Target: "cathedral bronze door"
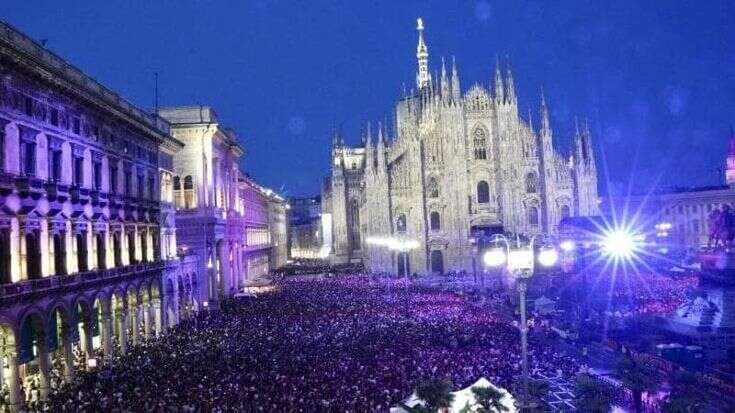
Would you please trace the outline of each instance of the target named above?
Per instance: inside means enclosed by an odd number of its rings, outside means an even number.
[[[398,276],[405,276],[410,274],[410,270],[409,259],[407,252],[402,252],[398,254],[397,269]]]
[[[431,269],[432,273],[437,274],[444,274],[443,255],[442,251],[438,250],[432,250],[430,254]]]

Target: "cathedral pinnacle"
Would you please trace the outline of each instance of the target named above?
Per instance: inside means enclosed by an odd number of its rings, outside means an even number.
[[[496,100],[500,101],[504,101],[504,90],[502,77],[499,62],[496,57],[496,64],[494,84],[494,92]]]
[[[417,18],[417,29],[419,38],[418,39],[417,52],[416,56],[418,61],[417,86],[419,90],[423,89],[428,86],[431,81],[431,76],[428,69],[428,49],[423,36],[424,27],[422,18]]]
[[[516,100],[514,84],[512,73],[510,66],[509,65],[507,69],[506,82],[506,100],[511,103],[512,103]]]
[[[550,127],[549,114],[545,99],[543,88],[541,88],[541,94],[540,117],[540,131],[543,135],[543,133],[550,133]]]
[[[452,76],[451,83],[452,93],[452,97],[455,101],[459,101],[461,92],[460,89],[460,82],[458,72],[457,70],[455,57],[453,55],[452,60]]]

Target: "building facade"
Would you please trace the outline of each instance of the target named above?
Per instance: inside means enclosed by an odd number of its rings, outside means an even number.
[[[602,213],[608,216],[629,218],[636,216],[640,222],[659,226],[658,231],[652,230],[662,235],[660,242],[672,247],[685,248],[696,250],[709,244],[710,216],[714,211],[728,208],[735,211],[735,134],[731,134],[724,169],[725,173],[724,180],[726,185],[721,185],[652,191],[650,194],[603,198]]]
[[[271,259],[272,251],[275,237],[271,229],[271,222],[272,218],[271,203],[280,202],[280,198],[270,190],[262,187],[247,177],[241,177],[240,182],[240,190],[244,205],[244,216],[246,229],[245,234],[245,266],[243,276],[243,281],[256,279],[267,275],[272,268],[277,268],[285,264]]]
[[[347,147],[342,136],[335,134],[332,152],[332,172],[323,189],[323,207],[332,223],[332,262],[344,262],[362,259],[370,270],[403,273],[439,273],[449,270],[471,269],[473,250],[470,238],[477,233],[507,232],[525,234],[554,232],[559,221],[566,216],[595,215],[598,209],[596,164],[589,128],[576,129],[571,156],[564,157],[555,150],[547,105],[542,94],[539,131],[535,130],[530,120],[519,116],[518,103],[510,68],[503,74],[497,66],[491,88],[476,84],[466,91],[461,90],[459,73],[453,61],[449,74],[443,60],[440,75],[430,75],[423,23],[419,18],[418,32],[416,88],[399,99],[394,108],[395,122],[391,138],[386,127],[378,126],[376,134],[368,127],[360,147]],[[367,241],[386,237],[402,241],[401,245],[419,245],[408,250],[390,249]]]
[[[316,197],[298,198],[291,198],[289,201],[290,208],[289,213],[289,254],[291,258],[305,258],[309,259],[322,258],[322,249],[324,240],[321,225],[322,220],[321,205],[321,197],[317,196]]]
[[[53,365],[60,364],[63,377],[69,381],[78,371],[159,333],[188,315],[192,307],[191,297],[195,292],[196,258],[176,256],[176,225],[172,182],[174,157],[184,146],[171,135],[168,123],[137,108],[17,30],[0,22],[0,388],[8,389],[10,410],[15,412],[23,404],[21,386],[35,385],[44,399],[48,393]]]
[[[177,210],[176,219],[178,247],[181,254],[200,256],[197,285],[203,287],[198,289],[197,303],[218,301],[221,297],[238,293],[247,280],[268,274],[269,270],[286,264],[279,251],[285,247],[285,228],[273,222],[279,218],[279,205],[285,205],[283,199],[271,191],[258,185],[242,173],[239,166],[244,153],[233,130],[221,126],[214,110],[206,105],[160,108],[158,113],[171,124],[172,136],[184,143],[184,148],[173,157],[173,192]]]
[[[272,247],[270,253],[270,260],[272,268],[276,269],[285,265],[288,260],[288,231],[289,227],[288,218],[288,213],[290,206],[281,196],[273,196],[269,203],[269,227],[272,239]]]

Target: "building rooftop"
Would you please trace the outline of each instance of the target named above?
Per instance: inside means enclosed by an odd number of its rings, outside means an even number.
[[[158,109],[158,114],[172,124],[187,124],[210,123],[218,123],[219,121],[215,111],[210,106],[198,105],[193,105],[189,106],[162,107]]]
[[[115,92],[109,89],[36,41],[0,19],[0,44],[7,45],[12,52],[28,59],[31,63],[31,67],[42,75],[50,72],[62,80],[74,85],[73,90],[77,90],[84,98],[91,99],[92,103],[106,105],[118,111],[117,115],[145,129],[151,130],[157,134],[170,135],[170,126],[164,119],[137,107],[121,97]]]

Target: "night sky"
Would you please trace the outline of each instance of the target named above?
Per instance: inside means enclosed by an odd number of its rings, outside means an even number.
[[[206,104],[214,107],[223,123],[237,131],[246,150],[243,168],[260,182],[290,196],[318,194],[322,177],[328,174],[332,127],[341,124],[349,142],[357,143],[362,125],[388,117],[404,83],[411,87],[415,81],[416,16],[424,17],[432,70],[439,68],[441,56],[456,56],[463,87],[489,82],[497,58],[512,65],[519,99],[519,110],[526,118],[529,108],[538,126],[539,88],[543,87],[549,104],[557,146],[566,151],[576,116],[590,120],[604,190],[607,168],[611,189],[643,191],[656,182],[663,186],[719,184],[731,124],[735,124],[735,1],[676,2],[672,1],[431,1],[184,1],[60,1],[3,0],[0,17],[36,39],[46,39],[49,48],[144,109],[153,107],[153,72],[160,72],[160,105]]]

